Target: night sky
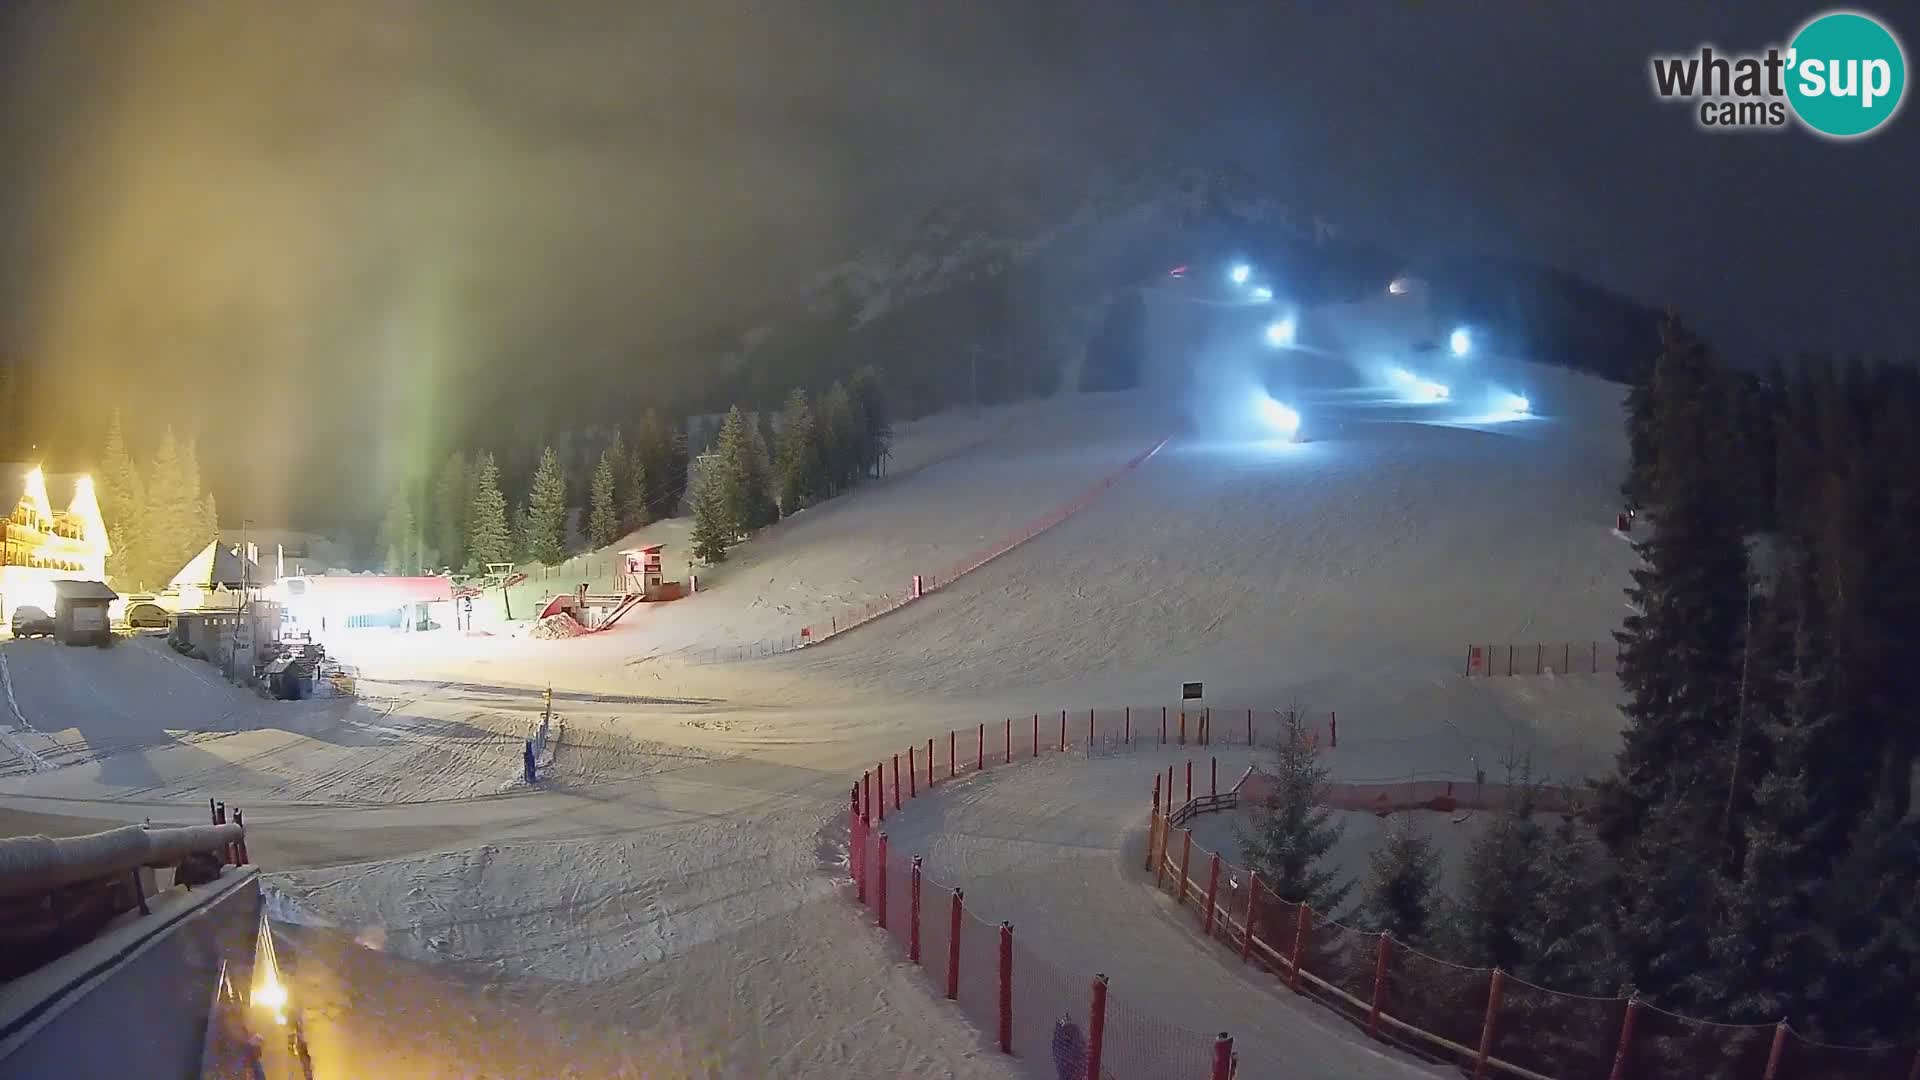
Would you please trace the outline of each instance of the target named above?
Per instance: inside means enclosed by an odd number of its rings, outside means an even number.
[[[626,376],[676,359],[650,349],[776,296],[964,185],[985,152],[1036,144],[1095,165],[1131,153],[1249,169],[1298,206],[1411,255],[1458,252],[1525,256],[1576,271],[1647,302],[1676,305],[1729,352],[1747,357],[1814,347],[1912,357],[1907,315],[1920,297],[1920,120],[1910,107],[1872,139],[1840,145],[1797,131],[1711,136],[1650,92],[1648,54],[1780,43],[1821,4],[1323,3],[728,3],[108,2],[9,3],[0,14],[0,344],[65,412],[85,392],[92,434],[114,403],[200,431],[203,461],[225,505],[278,517],[289,467],[350,444],[368,469],[423,455],[459,417],[457,386],[477,380],[525,380],[547,357],[606,355]],[[1892,24],[1914,54],[1920,22],[1905,6],[1867,7]]]

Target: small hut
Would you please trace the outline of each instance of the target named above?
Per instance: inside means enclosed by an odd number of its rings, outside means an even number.
[[[52,583],[55,595],[55,638],[68,645],[110,645],[112,634],[109,607],[120,598],[118,594],[102,582],[93,580],[57,580]]]

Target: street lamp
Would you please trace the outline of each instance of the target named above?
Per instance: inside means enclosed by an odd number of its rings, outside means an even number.
[[[1250,266],[1244,263],[1240,263],[1233,266],[1230,272],[1230,279],[1234,285],[1243,285],[1249,280],[1251,272]]]

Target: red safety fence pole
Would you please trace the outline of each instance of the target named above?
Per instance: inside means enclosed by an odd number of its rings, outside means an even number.
[[[1161,789],[1160,778],[1156,770],[1152,798],[1152,803],[1149,822],[1149,832],[1145,870],[1153,870],[1154,843],[1158,820],[1161,816],[1160,805],[1160,797]]]
[[[1227,1032],[1220,1032],[1216,1039],[1211,1072],[1211,1080],[1231,1080],[1233,1069],[1233,1040]]]
[[[1254,744],[1253,727],[1253,710],[1250,708],[1246,710],[1246,728],[1247,744],[1250,748]]]
[[[930,791],[936,784],[935,770],[935,740],[930,737],[928,741],[927,760],[927,781]]]
[[[1202,918],[1204,936],[1211,936],[1214,922],[1218,883],[1220,868],[1220,857],[1217,852],[1211,854],[1208,884],[1206,898],[1206,908]]]
[[[1630,996],[1624,1013],[1619,1037],[1609,1080],[1626,1080],[1627,1068],[1634,1032],[1635,1024],[1641,1005],[1637,996]],[[1920,1065],[1920,1056],[1915,1061]]]
[[[1186,713],[1183,708],[1179,713],[1179,743],[1184,746],[1187,740],[1186,733]]]
[[[1379,1020],[1385,995],[1387,974],[1391,947],[1391,934],[1383,931],[1379,935],[1373,993],[1371,999],[1368,1022],[1368,1033],[1370,1037],[1379,1038]]]
[[[1150,836],[1150,856],[1154,861],[1153,867],[1156,879],[1156,888],[1163,888],[1167,863],[1166,844],[1171,824],[1164,813],[1158,820],[1157,844]]]
[[[1012,985],[1013,945],[1013,929],[1011,923],[1003,921],[1000,925],[999,946],[999,961],[998,1030],[1000,1047],[1003,1053],[1011,1055],[1013,990]]]
[[[900,810],[902,806],[901,775],[900,770],[900,761],[898,753],[894,753],[892,760],[894,787],[894,806],[896,811]]]
[[[910,746],[907,752],[908,756],[908,770],[909,798],[917,798],[917,769],[915,761],[916,747]]]
[[[950,730],[949,743],[949,779],[953,778],[957,773],[957,732]]]
[[[1096,721],[1095,717],[1096,713],[1095,709],[1089,708],[1089,740],[1090,748],[1097,736]]]
[[[875,786],[878,797],[877,803],[879,820],[884,822],[886,813],[885,775],[884,762],[876,764],[875,775]]]
[[[1180,879],[1177,883],[1177,904],[1183,905],[1188,882],[1190,881],[1190,859],[1192,848],[1192,833],[1190,829],[1183,829],[1183,849],[1180,868]]]
[[[1108,979],[1104,974],[1097,974],[1092,978],[1089,1023],[1088,1052],[1086,1076],[1102,1080],[1102,1064]]]
[[[862,821],[870,824],[872,816],[872,773],[863,773],[862,782],[863,791],[862,796]]]
[[[1168,735],[1168,710],[1166,706],[1163,706],[1161,712],[1161,723],[1160,742],[1163,746],[1167,743]]]
[[[1248,900],[1245,917],[1245,933],[1242,940],[1241,957],[1244,963],[1249,961],[1258,911],[1258,901],[1261,885],[1257,873],[1250,872]]]
[[[1061,717],[1059,741],[1059,751],[1065,752],[1067,745],[1067,733],[1068,713],[1064,708],[1061,712]]]
[[[984,770],[984,721],[978,725],[977,734],[977,748],[976,771]]]
[[[1131,745],[1131,723],[1130,706],[1125,706],[1123,717],[1123,744],[1127,745]]]
[[[949,917],[950,921],[948,971],[946,995],[949,1000],[957,999],[960,966],[963,901],[963,891],[959,888],[953,888],[951,895]]]
[[[1033,715],[1032,724],[1032,757],[1037,758],[1039,745],[1038,736],[1038,726],[1039,718],[1037,713]]]
[[[1788,1033],[1787,1019],[1782,1018],[1775,1027],[1767,1061],[1763,1073],[1762,1080],[1777,1080],[1780,1066],[1784,1056]]]
[[[914,855],[910,867],[910,906],[909,951],[910,961],[916,965],[921,964],[921,903],[922,881],[922,856]]]
[[[1007,764],[1011,764],[1012,759],[1011,742],[1011,718],[1006,719],[1005,740],[1005,758]]]
[[[1218,778],[1217,756],[1210,757],[1210,796],[1217,797],[1219,792],[1218,785]]]
[[[1298,905],[1294,940],[1292,946],[1290,959],[1291,965],[1290,988],[1296,992],[1300,992],[1301,980],[1303,947],[1311,915],[1311,907],[1303,902]]]
[[[1504,971],[1495,967],[1490,980],[1488,1002],[1473,1075],[1474,1080],[1484,1080],[1487,1073],[1487,1065],[1494,1037],[1504,984]]]
[[[1190,803],[1193,798],[1192,769],[1192,760],[1188,759],[1185,764],[1185,801]]]
[[[1330,719],[1329,723],[1330,739],[1330,748],[1337,748],[1337,711],[1330,711]]]
[[[888,834],[883,831],[878,835],[876,889],[876,910],[879,926],[884,930],[887,926],[887,870]]]

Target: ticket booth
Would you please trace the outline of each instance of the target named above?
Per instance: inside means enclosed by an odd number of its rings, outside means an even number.
[[[618,583],[621,592],[628,595],[639,595],[652,599],[660,593],[663,582],[663,544],[653,544],[618,552],[622,561]]]

